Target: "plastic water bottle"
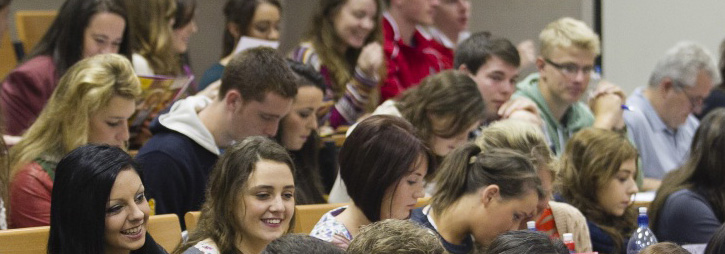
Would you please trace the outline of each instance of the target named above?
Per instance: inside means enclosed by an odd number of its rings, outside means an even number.
[[[634,231],[628,242],[627,247],[627,254],[634,254],[638,253],[643,249],[658,242],[656,237],[653,232],[649,229],[648,224],[647,207],[639,207],[639,215],[637,220],[638,224],[638,228]]]
[[[527,229],[530,231],[537,231],[535,224],[535,221],[528,221],[527,224]]]
[[[573,234],[571,233],[564,233],[562,236],[562,238],[563,242],[569,251],[569,253],[576,253],[575,248],[575,243],[573,239]]]

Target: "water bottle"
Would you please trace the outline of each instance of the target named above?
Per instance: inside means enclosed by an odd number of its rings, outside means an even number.
[[[638,228],[634,231],[628,242],[627,247],[627,254],[634,254],[638,253],[643,249],[658,242],[653,232],[649,229],[648,224],[647,207],[639,207],[639,215],[637,220],[638,224]]]
[[[570,254],[576,253],[575,248],[575,243],[573,239],[573,234],[571,233],[564,233],[562,236],[562,238],[563,242],[569,251]]]
[[[527,229],[530,231],[537,231],[535,224],[535,221],[529,221],[525,224],[527,224]]]

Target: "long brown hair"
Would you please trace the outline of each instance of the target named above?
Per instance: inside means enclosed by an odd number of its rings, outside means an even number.
[[[170,21],[175,18],[176,12],[176,0],[129,0],[129,21],[131,29],[131,45],[133,52],[142,56],[148,61],[150,66],[155,74],[164,75],[177,75],[182,73],[179,57],[173,46],[173,34]]]
[[[723,167],[725,163],[725,109],[719,108],[708,114],[700,124],[691,143],[690,154],[684,165],[666,175],[649,210],[650,226],[656,231],[658,217],[659,213],[670,194],[683,189],[688,189],[701,195],[707,199],[712,208],[714,213],[720,222],[725,221],[725,171]]]
[[[242,197],[240,195],[247,187],[247,181],[255,169],[256,163],[261,160],[269,160],[286,164],[294,176],[295,168],[291,158],[282,146],[269,139],[258,136],[248,138],[229,149],[220,157],[211,172],[203,206],[197,228],[191,231],[187,242],[179,245],[172,253],[181,253],[205,239],[211,238],[218,247],[221,253],[237,253],[236,242],[242,238],[243,225],[236,218],[235,214],[246,211],[245,207],[236,207]],[[291,232],[294,222],[294,215],[289,224],[288,232]]]
[[[335,95],[335,99],[339,99],[344,93],[347,83],[352,79],[357,60],[361,52],[362,48],[358,48],[348,47],[344,53],[340,53],[337,49],[340,45],[346,43],[338,36],[334,26],[334,22],[333,18],[337,16],[342,8],[349,0],[321,0],[309,26],[306,34],[303,39],[311,43],[316,53],[318,54],[322,64],[326,66],[334,83],[332,87]],[[382,26],[383,3],[379,0],[373,0],[377,6],[376,10],[375,25],[371,32],[365,40],[364,45],[374,42],[383,43]],[[380,68],[379,75],[385,75],[385,68]]]
[[[561,169],[558,175],[558,182],[556,188],[563,198],[569,203],[581,211],[587,219],[598,226],[611,237],[615,244],[615,250],[620,250],[625,236],[635,228],[637,215],[633,207],[626,209],[624,215],[618,217],[608,214],[598,202],[597,194],[602,187],[613,178],[625,161],[638,158],[637,151],[624,135],[608,130],[593,128],[588,128],[577,133],[568,141],[561,159]]]
[[[425,78],[419,85],[404,92],[396,105],[403,117],[416,127],[421,138],[428,142],[433,135],[449,138],[465,131],[476,122],[484,120],[485,105],[482,97],[475,83],[468,75],[456,70],[448,70]],[[444,130],[435,131],[430,116],[439,117],[444,119],[452,117]]]

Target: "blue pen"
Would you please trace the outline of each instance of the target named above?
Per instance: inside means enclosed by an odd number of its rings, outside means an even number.
[[[622,104],[621,107],[624,110],[631,111],[635,111],[634,107],[629,106],[624,104]]]

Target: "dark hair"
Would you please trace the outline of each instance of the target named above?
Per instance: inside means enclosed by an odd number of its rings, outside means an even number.
[[[12,1],[13,0],[0,0],[0,9],[7,7]]]
[[[319,167],[319,159],[320,138],[315,129],[304,143],[301,149],[289,152],[293,159],[296,167],[295,181],[296,183],[295,200],[297,205],[308,204],[326,203],[323,190]],[[320,73],[310,66],[291,60],[287,59],[287,63],[295,74],[297,87],[313,87],[318,88],[324,95],[324,79]],[[274,138],[278,143],[283,145],[282,138],[284,119],[279,122],[278,131]]]
[[[276,239],[270,243],[262,253],[263,254],[305,254],[309,253],[322,254],[344,254],[345,251],[330,243],[306,234],[286,234],[281,237]]]
[[[468,75],[456,70],[447,70],[437,74],[429,76],[422,80],[420,84],[402,93],[400,98],[396,105],[402,116],[417,128],[419,136],[428,143],[433,135],[449,138],[465,131],[476,122],[484,120],[485,104],[475,82]],[[434,130],[430,116],[441,117],[454,117],[443,130]]]
[[[465,64],[469,71],[475,75],[480,67],[484,65],[491,57],[495,56],[507,63],[513,66],[518,67],[520,64],[520,57],[517,48],[508,40],[504,38],[492,38],[489,32],[479,32],[472,35],[461,43],[457,48],[455,52],[454,63],[455,68],[458,69],[461,65]]]
[[[557,176],[555,188],[568,203],[580,210],[587,220],[598,226],[609,236],[613,239],[615,250],[619,250],[624,243],[622,239],[636,228],[637,213],[633,207],[626,209],[623,215],[618,217],[609,214],[598,202],[598,192],[607,182],[614,178],[623,163],[628,160],[638,158],[637,150],[624,135],[610,130],[595,128],[588,128],[575,133],[567,143],[560,162],[561,168]]]
[[[204,239],[211,238],[222,253],[232,253],[236,251],[235,243],[241,238],[242,229],[237,221],[238,206],[240,195],[247,187],[247,181],[255,169],[257,162],[261,160],[269,160],[286,164],[294,176],[295,170],[293,162],[283,147],[271,140],[260,136],[252,136],[234,145],[223,154],[216,163],[210,174],[204,203],[201,210],[201,215],[196,229],[190,232],[187,242],[179,245],[173,253],[181,253]],[[287,231],[291,231],[294,224],[294,216],[290,222],[290,227]]]
[[[48,243],[48,253],[103,253],[105,243],[104,232],[105,228],[106,208],[110,193],[118,174],[124,170],[132,170],[142,176],[138,166],[128,154],[120,148],[103,145],[85,145],[73,150],[58,163],[52,192],[50,233]],[[145,243],[143,247],[133,253],[144,253],[159,247],[152,241]],[[150,239],[148,232],[146,240]]]
[[[124,19],[125,25],[122,39],[118,54],[124,55],[131,60],[131,50],[129,42],[129,21],[125,7],[121,0],[67,0],[61,7],[55,19],[45,34],[35,47],[30,52],[25,59],[26,61],[35,57],[42,55],[46,55],[52,57],[58,76],[62,76],[71,66],[83,58],[84,40],[84,33],[89,24],[91,19],[95,14],[107,12],[118,15]]]
[[[705,250],[705,254],[720,254],[725,253],[725,224],[719,228],[719,229],[710,239]]]
[[[381,254],[394,254],[398,253],[413,254],[441,254],[446,253],[440,241],[434,232],[424,227],[422,227],[415,222],[409,220],[387,219],[386,220],[375,222],[362,227],[357,235],[350,244],[347,250],[347,254],[366,254],[370,253]]]
[[[436,190],[431,200],[431,207],[438,213],[442,213],[460,198],[465,195],[477,192],[480,188],[495,184],[499,186],[501,198],[506,199],[519,197],[534,189],[540,199],[544,195],[540,180],[532,163],[526,156],[519,152],[509,149],[493,148],[482,153],[481,148],[473,143],[468,143],[450,152],[443,161],[435,178]]]
[[[262,3],[267,3],[277,7],[281,11],[282,7],[279,0],[228,0],[224,6],[223,11],[225,18],[225,26],[224,30],[222,58],[232,53],[237,43],[237,41],[229,30],[228,26],[230,23],[236,25],[240,31],[241,35],[244,36],[251,23],[257,7]]]
[[[334,26],[334,19],[341,9],[349,0],[321,0],[318,7],[312,17],[303,40],[309,41],[320,59],[320,62],[328,69],[332,83],[331,87],[334,92],[334,96],[336,100],[342,97],[345,91],[347,85],[353,77],[354,69],[357,64],[357,61],[363,49],[359,48],[348,47],[346,51],[342,53],[336,50],[340,45],[345,43],[339,36]],[[372,0],[376,5],[376,14],[374,26],[363,43],[365,45],[376,42],[383,44],[382,22],[383,10],[382,3],[378,0]],[[387,74],[383,65],[377,72],[381,75]]]
[[[356,206],[362,210],[367,219],[373,222],[380,220],[382,200],[389,187],[394,187],[393,192],[397,191],[397,184],[400,180],[411,172],[421,156],[428,162],[428,175],[432,174],[435,167],[432,154],[423,141],[416,136],[413,126],[402,118],[386,115],[374,115],[360,122],[346,139],[339,153],[340,176],[347,188],[347,192]]]
[[[721,223],[725,220],[725,192],[723,188],[725,184],[725,171],[722,167],[725,163],[725,109],[720,108],[712,111],[703,119],[694,135],[690,149],[689,156],[683,165],[679,168],[670,172],[665,176],[654,200],[650,206],[649,214],[651,227],[656,231],[660,212],[663,208],[669,195],[683,189],[688,189],[705,197],[711,207],[714,214]]]
[[[569,252],[566,246],[559,239],[551,239],[543,233],[524,230],[520,230],[518,231],[509,231],[501,234],[492,241],[485,253],[490,254],[568,254]]]
[[[197,1],[195,0],[176,0],[176,6],[175,21],[172,29],[178,29],[183,27],[190,23],[194,18],[196,13]]]
[[[278,55],[275,49],[264,47],[258,47],[243,51],[242,53],[235,55],[224,70],[219,91],[219,100],[223,100],[228,91],[233,89],[239,91],[244,101],[256,100],[257,101],[264,101],[267,92],[273,92],[285,98],[294,98],[297,93],[297,89],[296,78],[282,57]]]

